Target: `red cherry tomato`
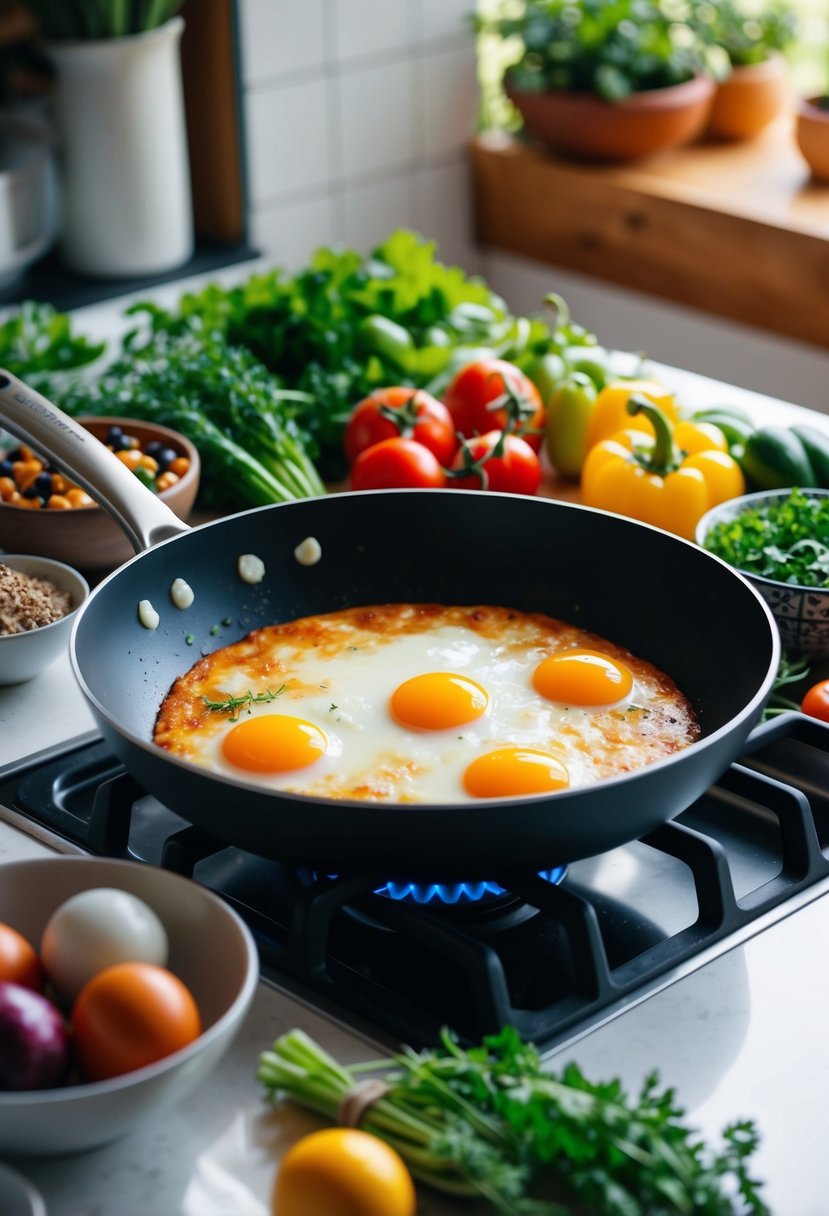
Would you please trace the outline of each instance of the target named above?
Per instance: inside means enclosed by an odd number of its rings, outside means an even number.
[[[385,439],[399,437],[410,438],[428,448],[444,466],[452,459],[458,445],[452,418],[446,406],[424,390],[407,387],[389,387],[377,390],[356,405],[347,424],[344,437],[345,452],[348,463],[352,464],[360,452]]]
[[[494,491],[532,495],[537,492],[541,479],[541,469],[538,457],[526,441],[517,436],[500,431],[491,431],[486,434],[469,440],[463,445],[453,461],[452,470],[465,472],[468,468],[469,474],[450,479],[450,486],[463,489],[486,489]]]
[[[350,473],[350,485],[353,490],[408,487],[442,488],[447,484],[446,473],[436,457],[430,450],[414,440],[399,437],[384,440],[366,449],[357,456]]]
[[[468,438],[495,429],[507,429],[520,436],[537,452],[541,448],[545,415],[541,397],[534,383],[519,369],[506,361],[494,358],[474,362],[461,369],[455,376],[444,393],[443,400],[453,420],[455,429]]]
[[[829,723],[829,679],[823,679],[808,689],[801,702],[801,709],[803,713]]]

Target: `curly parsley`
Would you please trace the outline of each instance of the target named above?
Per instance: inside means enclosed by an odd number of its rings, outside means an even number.
[[[710,529],[704,540],[704,547],[740,570],[788,584],[811,587],[829,587],[829,495],[814,495],[794,487],[785,497],[743,511],[733,520],[721,522]]]

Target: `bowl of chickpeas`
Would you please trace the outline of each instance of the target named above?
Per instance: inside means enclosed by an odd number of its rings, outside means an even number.
[[[11,441],[8,446],[0,446],[0,550],[48,557],[61,561],[97,579],[135,555],[125,533],[89,494],[28,445]],[[197,449],[184,435],[158,424],[125,418],[88,416],[76,420],[116,455],[150,491],[155,492],[184,521],[194,506],[200,480],[200,461]]]

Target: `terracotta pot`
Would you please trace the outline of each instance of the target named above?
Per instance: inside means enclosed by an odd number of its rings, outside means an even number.
[[[735,67],[727,79],[716,86],[706,132],[717,139],[740,140],[754,137],[783,112],[789,96],[789,80],[787,64],[782,55],[776,53],[760,63]]]
[[[620,102],[607,102],[592,93],[549,90],[541,93],[521,92],[506,84],[507,95],[523,116],[526,131],[555,151],[581,159],[607,162],[637,160],[684,144],[697,137],[706,123],[715,85],[710,78],[701,76],[679,85],[639,92]]]
[[[797,143],[802,154],[810,166],[813,176],[817,181],[829,183],[829,109],[822,108],[817,104],[820,98],[801,99],[798,104],[795,129]]]

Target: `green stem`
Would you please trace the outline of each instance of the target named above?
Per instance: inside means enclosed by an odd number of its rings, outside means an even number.
[[[636,452],[636,459],[648,472],[663,475],[674,470],[678,464],[676,452],[673,442],[671,425],[667,416],[662,410],[646,398],[634,394],[629,399],[626,406],[628,414],[635,416],[641,414],[645,415],[653,425],[655,436],[655,444],[646,452]]]

